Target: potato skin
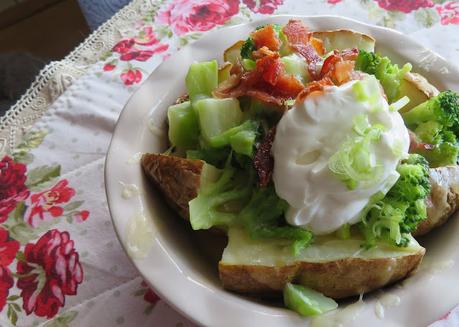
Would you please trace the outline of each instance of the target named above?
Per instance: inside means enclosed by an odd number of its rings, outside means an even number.
[[[331,298],[340,299],[371,291],[405,278],[417,268],[422,260],[425,251],[422,247],[419,252],[395,258],[377,258],[373,259],[351,258],[319,263],[301,262],[286,266],[279,267],[248,265],[231,265],[219,262],[219,273],[220,279],[225,289],[245,294],[269,297],[280,296],[284,287],[287,282],[300,283],[305,286],[312,288]]]
[[[179,213],[184,219],[189,220],[189,209],[188,202],[196,197],[200,186],[200,180],[204,162],[200,160],[193,160],[167,155],[146,153],[142,156],[141,161],[142,168],[149,179],[162,193],[165,197],[169,205]]]
[[[433,229],[442,225],[455,213],[459,206],[459,166],[452,166],[433,168],[429,169],[431,188],[431,193],[427,201],[427,219],[420,223],[412,234],[414,236],[420,236],[427,233]]]

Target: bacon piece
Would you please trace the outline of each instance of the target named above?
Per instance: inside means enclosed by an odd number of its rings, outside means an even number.
[[[285,74],[280,76],[276,85],[275,90],[274,88],[275,93],[287,98],[296,98],[296,97],[304,88],[303,84],[296,78],[292,75]]]
[[[259,179],[258,184],[261,187],[266,187],[271,180],[273,170],[274,166],[274,160],[271,154],[271,150],[275,135],[276,131],[276,127],[272,127],[268,132],[263,140],[259,145],[257,149],[256,153],[254,157],[254,167],[257,173]]]
[[[345,61],[341,61],[337,63],[336,62],[334,76],[338,85],[340,85],[349,81],[352,79],[352,73],[354,70],[355,63],[356,62],[347,60]]]
[[[302,21],[298,20],[289,20],[289,21],[283,28],[283,32],[287,39],[290,44],[307,44],[311,38],[311,34],[308,32],[307,28]]]
[[[252,90],[247,90],[246,95],[253,97],[263,102],[268,103],[274,104],[280,107],[281,110],[284,110],[283,102],[281,98],[273,96],[266,92],[261,90],[254,89]]]
[[[359,52],[360,51],[356,48],[351,48],[353,49],[345,49],[341,51],[341,55],[344,61],[345,60],[351,60],[355,61],[357,59]]]
[[[303,91],[302,91],[297,95],[295,103],[298,104],[298,103],[302,103],[310,94],[318,92],[323,92],[324,88],[327,86],[333,86],[334,84],[332,80],[328,77],[324,77],[324,78],[318,81],[314,81],[309,83]]]
[[[312,46],[315,48],[316,52],[320,55],[324,55],[325,53],[325,49],[323,43],[324,42],[320,39],[312,37],[310,41]]]
[[[264,46],[259,49],[255,51],[252,52],[252,57],[256,60],[262,58],[266,56],[273,57],[279,56],[280,55],[276,52],[270,50],[265,46]]]
[[[277,37],[272,25],[266,25],[266,26],[255,31],[251,34],[252,39],[253,39],[255,46],[256,50],[264,46],[273,51],[278,51],[280,47],[280,42],[278,38]]]
[[[272,85],[276,85],[280,75],[285,72],[285,68],[283,64],[279,59],[277,54],[277,57],[264,57],[256,61],[256,69],[261,76],[262,76],[263,80]]]
[[[307,29],[303,22],[299,20],[290,20],[287,24],[283,29],[283,31],[286,36],[290,46],[293,49],[306,59],[308,66],[308,70],[310,75],[312,79],[316,79],[319,77],[317,71],[317,64],[322,61],[322,58],[318,55],[315,47],[311,43],[311,33],[308,33]],[[317,45],[318,45],[319,41],[316,41]]]
[[[216,89],[212,92],[213,96],[219,98],[224,98],[227,93],[231,90],[237,87],[240,83],[241,78],[241,74],[231,74],[229,78],[219,84]]]
[[[340,85],[348,81],[359,78],[359,75],[354,73],[355,60],[358,53],[358,49],[348,49],[341,52],[335,50],[334,53],[327,57],[323,64],[320,74],[320,78],[328,77],[332,79],[336,85]]]

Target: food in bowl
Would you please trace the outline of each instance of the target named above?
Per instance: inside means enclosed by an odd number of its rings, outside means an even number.
[[[210,229],[224,232],[229,239],[218,266],[222,286],[231,291],[262,296],[283,296],[285,305],[303,315],[317,315],[336,308],[335,300],[368,292],[407,277],[419,266],[426,250],[413,238],[443,223],[456,209],[458,201],[457,136],[459,129],[459,112],[458,95],[452,91],[439,91],[423,77],[412,72],[408,63],[400,67],[374,51],[375,39],[357,32],[344,30],[311,32],[299,20],[291,20],[284,26],[273,24],[258,27],[246,40],[236,43],[225,51],[223,64],[219,66],[216,60],[191,64],[185,80],[188,93],[168,108],[170,150],[162,154],[144,154],[141,161],[145,173],[179,215],[188,220],[194,230]]]

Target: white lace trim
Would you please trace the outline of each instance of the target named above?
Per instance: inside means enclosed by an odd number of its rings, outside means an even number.
[[[70,86],[80,77],[88,71],[89,67],[99,61],[102,55],[111,50],[115,43],[127,35],[132,28],[133,23],[144,17],[149,12],[156,12],[160,6],[153,0],[134,0],[122,9],[109,20],[92,33],[87,39],[62,60],[51,62],[41,71],[25,94],[0,119],[0,154],[4,153],[13,148],[21,141],[24,132],[30,129],[33,123],[37,121],[47,110],[52,103]]]

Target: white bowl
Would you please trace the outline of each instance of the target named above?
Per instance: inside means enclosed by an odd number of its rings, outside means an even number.
[[[122,246],[127,250],[128,233],[138,212],[142,212],[147,218],[143,230],[152,229],[151,244],[146,244],[145,257],[132,256],[132,251],[126,251],[139,271],[161,297],[195,322],[208,326],[307,326],[308,319],[300,317],[296,313],[223,290],[218,279],[217,267],[204,257],[198,249],[188,227],[167,206],[156,191],[151,188],[142,173],[140,165],[129,160],[138,152],[164,152],[167,135],[165,120],[167,107],[185,92],[184,78],[191,62],[217,58],[221,61],[224,50],[236,41],[245,38],[257,25],[269,23],[285,23],[291,18],[301,18],[311,30],[352,29],[375,37],[377,51],[389,56],[396,63],[412,62],[415,71],[424,75],[441,90],[450,89],[459,90],[458,70],[442,58],[406,36],[393,30],[369,25],[345,18],[330,16],[298,17],[288,16],[276,16],[251,23],[231,27],[208,33],[198,41],[184,48],[159,66],[132,97],[122,112],[115,130],[106,160],[105,180],[109,206],[115,228]],[[341,322],[348,326],[424,326],[438,318],[459,303],[459,266],[453,263],[459,260],[459,237],[454,236],[459,229],[458,219],[449,222],[446,227],[433,232],[422,244],[427,248],[427,255],[419,272],[404,283],[385,290],[401,298],[400,305],[386,308],[385,319],[378,318],[376,314],[377,293],[365,298],[363,304],[344,311],[340,310],[320,320],[315,320],[312,325],[332,325]],[[141,195],[130,199],[122,198],[123,187],[120,182],[138,185]],[[149,126],[150,118],[154,126]]]

